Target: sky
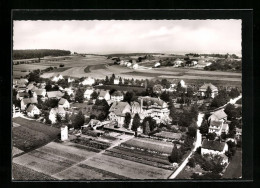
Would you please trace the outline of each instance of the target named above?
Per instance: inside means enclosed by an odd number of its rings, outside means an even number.
[[[103,54],[116,53],[180,53],[227,53],[241,55],[241,42],[242,44],[241,31],[242,20],[105,20],[77,21],[14,21],[13,26],[13,49],[55,49],[70,50],[71,52]]]

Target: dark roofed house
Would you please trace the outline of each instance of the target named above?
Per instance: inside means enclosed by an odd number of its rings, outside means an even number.
[[[35,90],[36,95],[39,96],[44,96],[42,97],[46,96],[46,89],[39,89]]]
[[[68,108],[70,108],[70,104],[67,99],[61,98],[58,103],[59,107]]]
[[[124,94],[120,91],[115,91],[115,92],[111,94],[111,100],[115,102],[117,101],[118,102],[123,100],[124,96]]]
[[[35,115],[39,115],[40,114],[40,110],[37,108],[38,107],[33,104],[30,104],[26,110],[28,116],[30,117],[34,117]]]
[[[21,99],[26,98],[30,97],[29,93],[25,92],[18,92],[16,96],[17,101],[18,100],[23,100]]]
[[[228,151],[228,145],[224,142],[210,140],[204,139],[201,147],[201,153],[202,155],[206,154],[210,154],[217,155],[225,154],[226,151]]]
[[[215,111],[208,119],[210,121],[221,121],[225,122],[227,119],[227,115],[224,111],[224,109],[220,109],[222,110]]]

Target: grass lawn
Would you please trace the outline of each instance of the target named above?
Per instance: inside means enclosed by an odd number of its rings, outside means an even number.
[[[228,166],[223,176],[223,179],[236,179],[242,176],[242,151],[238,150],[237,150],[235,155],[232,159],[232,160]]]
[[[12,163],[12,174],[13,180],[54,180],[56,179],[52,177],[42,173],[36,171],[21,165]]]
[[[12,132],[13,145],[19,149],[23,151],[27,152],[34,149],[46,144],[55,139],[56,139],[60,131],[59,129],[37,122],[33,120],[29,120],[18,117],[19,118],[13,118],[13,122],[22,125],[18,127],[13,127]]]

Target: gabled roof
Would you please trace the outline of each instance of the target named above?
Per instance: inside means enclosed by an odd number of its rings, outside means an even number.
[[[27,112],[32,112],[33,109],[36,108],[38,109],[37,106],[36,106],[32,104],[30,104],[26,111]]]
[[[224,109],[220,109],[222,110],[219,110],[213,113],[210,117],[210,118],[214,117],[219,120],[220,120],[227,117],[227,115],[224,111]]]
[[[29,93],[25,92],[19,92],[18,95],[20,97],[29,97]]]
[[[110,95],[112,96],[123,96],[123,93],[120,91],[115,91],[115,92]]]
[[[46,89],[38,89],[34,91],[36,94],[37,95],[43,95],[44,92],[46,92]]]
[[[109,112],[113,112],[117,115],[124,115],[123,112],[124,108],[125,109],[128,105],[130,109],[130,105],[126,102],[114,102],[111,107],[110,106]]]
[[[48,99],[49,98],[53,98],[62,97],[64,94],[60,91],[49,91],[51,92],[47,92]]]
[[[206,91],[209,86],[212,91],[217,90],[217,87],[210,83],[206,83],[200,87],[199,90],[202,91]]]
[[[213,127],[214,126],[219,128],[222,124],[222,122],[220,121],[211,121],[210,123],[210,127]]]
[[[202,148],[205,149],[217,151],[223,151],[223,150],[225,146],[225,142],[222,142],[210,140],[204,139],[202,144]]]
[[[51,110],[54,114],[59,113],[60,114],[64,114],[65,112],[64,108],[62,107],[58,107],[56,108],[52,108]]]
[[[155,103],[159,105],[159,106],[163,106],[164,102],[164,101],[158,98],[146,96],[147,97],[143,97],[139,98],[144,100],[143,101],[147,103],[147,106],[150,106],[154,104]]]
[[[99,97],[106,97],[104,96],[108,93],[109,95],[109,92],[105,90],[101,90],[99,94]]]
[[[66,102],[68,102],[67,99],[62,98],[60,99],[58,104],[61,105],[62,105]]]
[[[25,103],[23,104],[28,104],[32,103],[33,104],[37,104],[38,103],[37,98],[25,98],[21,100]]]

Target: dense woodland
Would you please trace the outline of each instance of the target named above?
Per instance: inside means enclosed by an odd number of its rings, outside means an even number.
[[[48,49],[37,49],[33,50],[13,50],[13,58],[14,60],[21,59],[39,58],[42,58],[46,56],[64,56],[69,55],[72,53],[69,51],[64,50]]]

